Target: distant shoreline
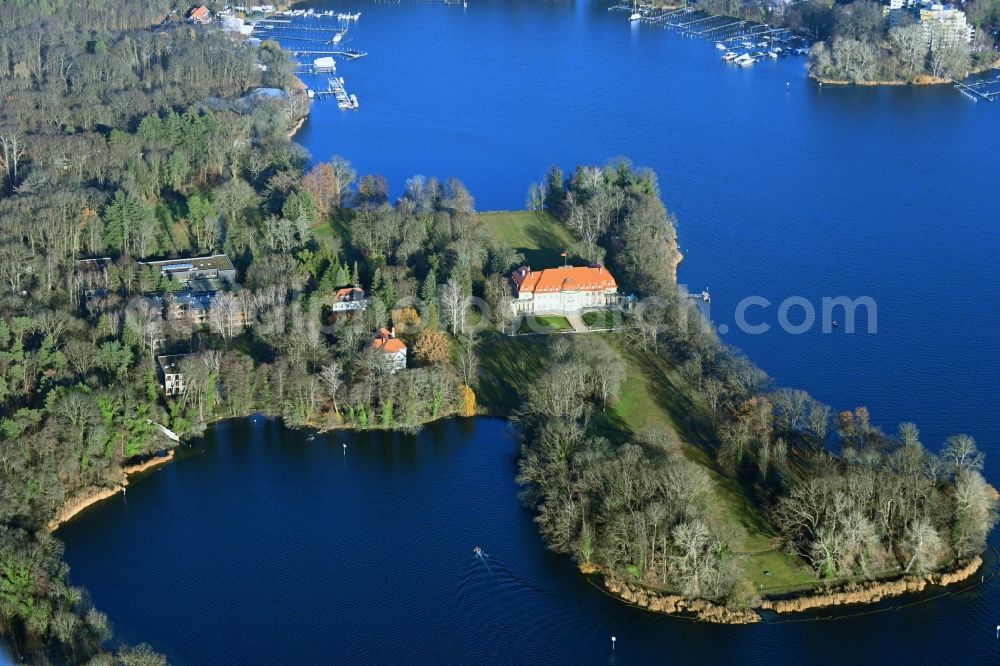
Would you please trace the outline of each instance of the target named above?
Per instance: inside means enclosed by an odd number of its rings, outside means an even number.
[[[929,86],[944,85],[953,83],[953,79],[944,77],[937,77],[927,74],[920,74],[912,80],[895,79],[870,81],[854,81],[828,78],[816,74],[810,71],[807,75],[821,86],[825,85],[838,86],[886,87],[901,86]],[[987,65],[970,70],[966,77],[984,73],[993,69],[1000,68],[1000,57]]]

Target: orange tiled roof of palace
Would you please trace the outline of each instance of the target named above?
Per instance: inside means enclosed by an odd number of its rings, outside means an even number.
[[[551,268],[535,271],[526,266],[520,268],[512,275],[519,291],[535,293],[545,293],[574,290],[587,291],[601,291],[618,288],[615,279],[605,267],[598,265],[589,267],[575,267],[571,266]]]

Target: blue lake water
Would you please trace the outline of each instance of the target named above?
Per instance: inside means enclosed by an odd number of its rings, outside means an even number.
[[[676,214],[683,252],[680,281],[713,292],[712,318],[732,329],[723,339],[741,348],[782,385],[804,388],[838,409],[864,404],[887,430],[904,420],[916,421],[933,449],[950,433],[969,432],[988,454],[986,477],[1000,485],[1000,438],[997,426],[1000,302],[994,265],[1000,253],[999,105],[970,101],[950,88],[820,89],[805,80],[803,58],[763,62],[745,70],[721,63],[713,44],[629,22],[600,3],[471,1],[468,8],[430,4],[330,3],[316,6],[364,12],[344,42],[371,55],[338,68],[361,110],[341,113],[332,102],[317,102],[298,138],[318,160],[342,154],[363,173],[383,173],[397,193],[413,174],[464,179],[481,210],[523,207],[526,191],[554,163],[567,168],[623,155],[658,172],[665,204]],[[339,438],[306,443],[304,436],[262,421],[225,424],[211,431],[201,455],[168,466],[60,530],[75,581],[87,587],[127,641],[148,640],[180,663],[651,663],[997,663],[1000,659],[1000,584],[901,610],[833,621],[716,628],[640,612],[608,598],[577,574],[568,560],[545,552],[514,484],[514,447],[500,421],[444,423],[414,438],[351,435],[346,459]],[[878,305],[877,334],[789,334],[778,331],[777,305],[792,295],[819,306],[823,297],[872,297]],[[770,333],[747,336],[732,325],[739,300],[755,294],[774,303],[749,318],[773,325]],[[488,569],[470,556],[477,543],[493,556]]]
[[[578,573],[568,558],[545,551],[529,512],[519,502],[515,480],[516,446],[503,421],[492,419],[449,421],[427,428],[415,438],[382,433],[308,436],[261,417],[218,424],[209,431],[199,454],[162,467],[118,497],[84,513],[59,530],[75,581],[86,586],[95,604],[109,614],[121,640],[150,642],[177,664],[346,664],[375,663],[466,664],[674,664],[997,663],[1000,644],[994,637],[1000,582],[905,609],[825,621],[800,621],[734,627],[703,624],[641,611],[610,597]],[[483,561],[472,554],[476,544],[488,555]]]

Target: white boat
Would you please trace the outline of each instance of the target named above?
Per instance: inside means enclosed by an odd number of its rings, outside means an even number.
[[[749,66],[755,63],[756,61],[754,58],[747,54],[742,54],[733,60],[733,62],[741,66]]]
[[[722,57],[722,61],[732,61],[737,58],[737,54],[732,51],[727,51]]]
[[[343,34],[342,32],[338,32],[333,36],[332,41],[331,39],[332,44],[338,44],[343,38]]]
[[[639,12],[635,12],[631,14],[630,19],[631,22],[639,21],[642,17],[642,16]]]
[[[722,43],[720,42],[715,44],[716,49],[725,51],[728,48]]]
[[[774,50],[772,50],[768,52],[768,56],[773,59],[777,59],[779,57],[779,53]]]

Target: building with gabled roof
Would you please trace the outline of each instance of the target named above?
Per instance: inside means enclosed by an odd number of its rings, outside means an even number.
[[[202,5],[192,9],[188,15],[188,20],[194,23],[203,24],[207,24],[211,22],[211,12],[206,6]]]
[[[377,332],[372,344],[373,349],[384,355],[384,360],[387,368],[390,373],[394,373],[399,370],[405,369],[407,364],[407,355],[408,349],[401,339],[396,338],[394,329],[383,327]]]

